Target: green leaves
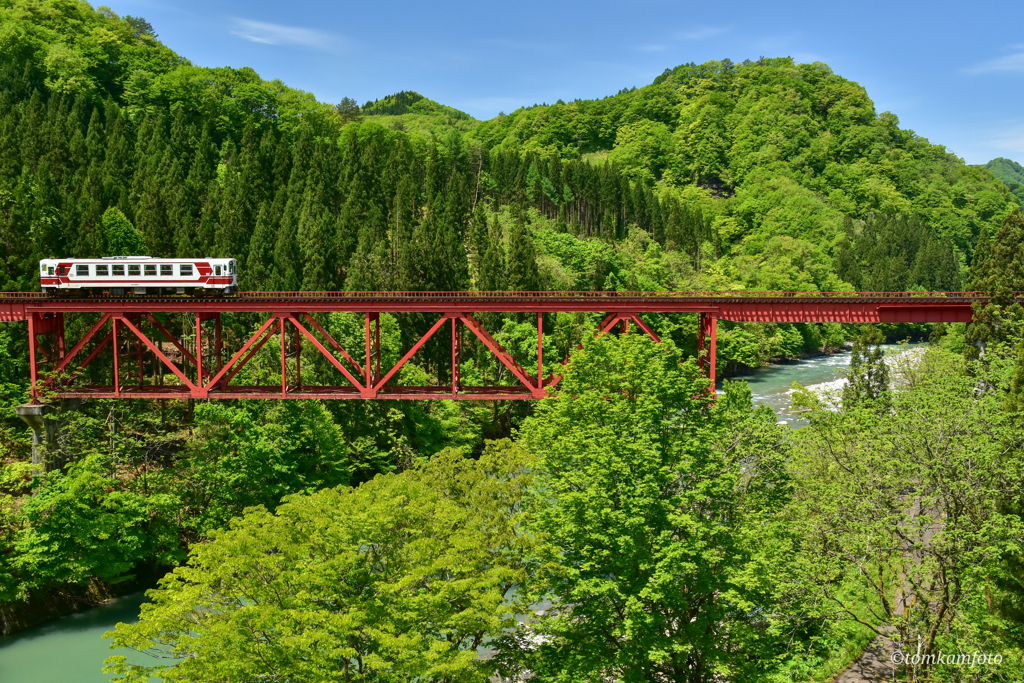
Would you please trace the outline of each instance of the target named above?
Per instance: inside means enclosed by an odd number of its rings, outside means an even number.
[[[490,445],[480,461],[465,460],[458,453],[444,452],[419,469],[377,478],[355,489],[334,489],[289,498],[275,515],[256,507],[209,543],[194,547],[189,563],[163,579],[137,625],[120,624],[111,636],[117,646],[153,649],[178,662],[132,667],[120,657],[107,662],[127,682],[152,673],[167,681],[243,680],[269,675],[296,681],[404,681],[408,680],[485,681],[492,666],[477,658],[476,649],[514,624],[512,614],[525,608],[509,592],[523,578],[523,555],[529,544],[519,533],[520,502],[530,479],[526,452],[504,441]]]
[[[535,649],[523,643],[525,667],[560,680],[646,680],[664,676],[699,681],[742,668],[740,652],[757,651],[743,626],[760,606],[757,585],[762,572],[751,561],[748,543],[759,535],[751,522],[786,499],[785,475],[780,465],[780,432],[771,413],[751,412],[750,395],[730,386],[719,407],[712,404],[707,383],[692,360],[683,362],[670,341],[657,345],[638,334],[615,341],[592,341],[574,356],[558,397],[544,401],[523,429],[524,440],[538,456],[538,486],[533,527],[539,540],[539,575],[528,585],[535,600],[548,595],[556,604],[532,625],[548,639]]]
[[[117,256],[142,255],[146,253],[145,239],[142,233],[132,225],[120,210],[115,207],[110,207],[103,214],[102,221],[105,229],[106,249],[107,255]]]
[[[795,433],[794,468],[797,498],[791,511],[792,524],[801,538],[797,575],[791,589],[802,603],[822,605],[822,617],[855,620],[882,633],[891,627],[905,650],[915,649],[921,653],[971,651],[980,647],[1010,653],[1009,641],[1003,639],[1016,628],[993,605],[1018,599],[996,587],[1015,585],[1009,578],[1021,553],[1024,525],[1019,511],[1023,494],[1020,451],[1024,436],[1002,406],[1008,370],[975,366],[966,372],[961,358],[934,348],[921,361],[921,371],[910,374],[884,411],[849,407],[837,413],[819,409],[811,426]]]

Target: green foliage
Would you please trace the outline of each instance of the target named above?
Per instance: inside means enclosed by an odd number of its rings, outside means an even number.
[[[533,629],[544,636],[534,650],[526,647],[526,667],[544,678],[563,680],[645,680],[667,678],[709,682],[723,675],[742,678],[769,638],[756,635],[754,615],[764,608],[767,566],[755,558],[756,536],[762,548],[775,545],[762,517],[785,501],[787,485],[781,466],[786,458],[780,432],[770,411],[753,411],[745,385],[731,386],[714,408],[694,361],[683,362],[670,341],[658,346],[645,337],[632,335],[615,342],[604,340],[587,343],[572,359],[559,398],[545,401],[522,429],[526,442],[538,456],[539,487],[534,532],[540,540],[540,571],[530,588],[535,597],[550,596],[555,604],[535,621]]]
[[[108,659],[108,670],[122,681],[138,681],[155,674],[165,681],[241,680],[267,676],[308,681],[487,681],[494,663],[478,659],[476,649],[515,624],[512,614],[527,608],[511,589],[522,580],[528,540],[520,535],[521,500],[530,481],[530,458],[522,448],[504,441],[490,444],[478,462],[448,450],[418,469],[379,477],[354,489],[329,489],[310,495],[294,495],[273,514],[255,507],[208,543],[194,547],[188,563],[164,577],[137,625],[120,624],[110,635],[116,646],[159,651],[166,658],[149,667],[128,665],[123,656]]]
[[[1009,364],[966,365],[962,358],[945,350],[929,349],[913,371],[906,372],[901,390],[891,393],[891,409],[880,411],[851,407],[836,412],[817,410],[811,426],[794,433],[795,499],[790,517],[802,541],[795,580],[788,588],[797,602],[821,606],[823,619],[853,620],[882,635],[891,627],[902,651],[919,653],[989,651],[1003,653],[1005,663],[996,671],[979,672],[990,680],[1020,678],[1022,662],[1018,627],[1011,607],[1019,597],[1003,591],[1017,584],[1013,574],[1023,550],[1024,522],[1020,514],[1022,428],[1001,408],[1009,377]],[[948,669],[923,667],[907,673],[908,679],[924,680],[929,674],[944,680],[958,673]],[[993,609],[995,604],[1006,604],[1006,613]]]
[[[173,565],[183,557],[174,520],[181,502],[176,494],[125,490],[108,469],[109,465],[100,455],[83,459],[71,466],[67,473],[53,472],[37,483],[38,493],[25,501],[20,512],[26,525],[13,543],[17,555],[12,565],[21,578],[20,591],[29,591],[51,585],[86,584],[93,576],[113,584],[131,578],[136,568],[146,563]]]
[[[361,109],[362,113],[369,116],[397,116],[408,113],[419,114],[441,114],[456,119],[472,119],[468,114],[440,104],[426,98],[418,93],[410,91],[403,91],[384,98],[365,103]]]
[[[889,370],[884,358],[884,352],[880,345],[885,339],[873,325],[865,325],[859,336],[854,340],[850,364],[846,377],[847,382],[843,389],[843,402],[847,410],[862,406],[875,407],[884,410],[888,408],[890,375]]]
[[[1024,166],[1011,160],[1003,158],[996,158],[983,166],[997,178],[1002,181],[1019,200],[1024,204]]]
[[[1006,218],[990,240],[986,234],[980,241],[975,259],[971,267],[969,285],[970,290],[985,292],[989,295],[988,301],[973,304],[974,317],[965,334],[965,341],[971,345],[965,349],[969,356],[975,356],[984,350],[988,344],[1004,344],[1021,337],[1021,326],[1024,321],[1024,310],[1016,299],[1016,292],[1024,290],[1024,216],[1018,208]]]
[[[143,234],[131,224],[121,211],[115,207],[110,207],[104,213],[101,220],[105,229],[104,234],[107,246],[106,251],[108,255],[115,256],[142,255],[146,253],[145,240]]]
[[[915,217],[909,220],[900,217],[882,216],[871,218],[857,228],[852,221],[846,220],[845,233],[838,247],[836,256],[837,274],[858,290],[871,291],[906,291],[915,285],[927,291],[958,291],[960,287],[960,265],[952,243],[938,241]]]

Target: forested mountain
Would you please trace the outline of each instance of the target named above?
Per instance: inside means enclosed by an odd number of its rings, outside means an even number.
[[[981,680],[1018,680],[1021,669],[1021,460],[1024,354],[1017,353],[1023,220],[1010,187],[878,113],[864,89],[820,64],[797,64],[788,58],[682,65],[606,99],[532,106],[482,122],[409,90],[365,103],[328,104],[247,69],[197,67],[162,44],[146,20],[63,0],[0,0],[0,290],[35,290],[40,257],[108,255],[129,234],[155,256],[230,256],[239,259],[241,285],[252,290],[579,290],[951,290],[969,286],[998,294],[970,328],[722,323],[717,366],[732,371],[857,341],[853,388],[833,407],[797,389],[813,425],[793,437],[742,383],[727,383],[716,399],[694,360],[698,323],[693,315],[647,316],[663,345],[634,334],[593,340],[595,315],[545,316],[544,358],[572,356],[558,398],[538,403],[447,401],[89,401],[62,413],[47,473],[32,470],[27,429],[12,413],[28,392],[25,327],[0,325],[0,628],[45,598],[175,568],[140,625],[119,627],[117,644],[172,653],[154,664],[164,680],[486,681],[494,674],[550,680],[829,681],[876,635],[899,636],[909,652],[999,650],[1015,668]],[[917,367],[902,368],[900,392],[890,392],[871,345],[898,332],[943,337]],[[489,314],[480,319],[531,374],[538,369],[535,322]],[[435,338],[402,369],[403,384],[445,382],[449,348]],[[381,315],[382,362],[399,359],[425,320]],[[461,369],[466,384],[510,382],[492,356],[467,339]],[[361,318],[318,314],[319,323],[345,346],[363,335]],[[508,611],[553,597],[561,604],[525,629]],[[282,369],[258,354],[237,379],[257,383]],[[225,344],[249,337],[255,318],[225,315]],[[302,362],[303,380],[324,383],[335,370],[324,361]],[[145,680],[146,670],[114,660],[123,681]],[[193,321],[166,316],[173,333],[194,333]],[[500,646],[492,661],[475,657],[483,644]]]
[[[999,179],[1004,182],[1014,195],[1024,203],[1024,166],[1011,160],[1003,158],[997,158],[985,164],[985,168]]]

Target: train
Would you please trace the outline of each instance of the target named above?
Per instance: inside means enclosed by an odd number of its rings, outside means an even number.
[[[45,259],[40,261],[40,282],[43,293],[53,296],[70,293],[91,294],[105,292],[111,296],[175,294],[206,295],[230,295],[238,290],[237,260],[230,258],[215,258],[207,257],[195,259],[161,258],[146,256],[115,256],[90,259]]]

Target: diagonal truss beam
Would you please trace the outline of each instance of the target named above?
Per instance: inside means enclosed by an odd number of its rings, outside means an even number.
[[[361,365],[354,360],[329,333],[327,333],[319,323],[308,313],[302,313],[302,315],[328,342],[337,351],[363,376],[365,381],[366,375]]]
[[[460,314],[461,318],[466,325],[505,366],[535,395],[544,393],[542,388],[532,379],[515,359],[469,314]]]
[[[368,387],[362,385],[335,356],[328,351],[298,320],[294,314],[287,318],[305,338],[306,337],[345,377],[348,381],[362,393],[367,391]],[[324,335],[337,349],[341,350],[337,342],[324,331]],[[323,330],[318,325],[317,328]]]
[[[448,314],[444,314],[413,346],[380,381],[369,388],[367,397],[370,398],[376,397],[378,393],[390,380],[434,334],[452,315]]]
[[[196,390],[197,386],[146,336],[143,332],[124,316],[119,315],[113,317],[128,328],[160,361],[192,391]]]
[[[242,347],[218,372],[207,384],[199,387],[193,393],[194,398],[207,398],[210,390],[227,375],[225,384],[243,367],[273,334],[264,334],[271,329],[278,316],[273,314],[250,338]],[[232,368],[248,351],[246,358],[232,370]]]
[[[185,358],[196,367],[200,367],[194,355],[187,350],[178,340],[175,336],[168,331],[152,314],[147,312],[145,315],[150,322],[168,341],[172,343],[181,354]],[[210,377],[210,372],[203,367],[202,372],[204,377]]]
[[[83,337],[61,361],[53,370],[53,376],[63,371],[84,347],[93,336],[111,319],[112,315],[108,313],[103,315],[100,319]],[[48,384],[52,379],[47,381]]]

